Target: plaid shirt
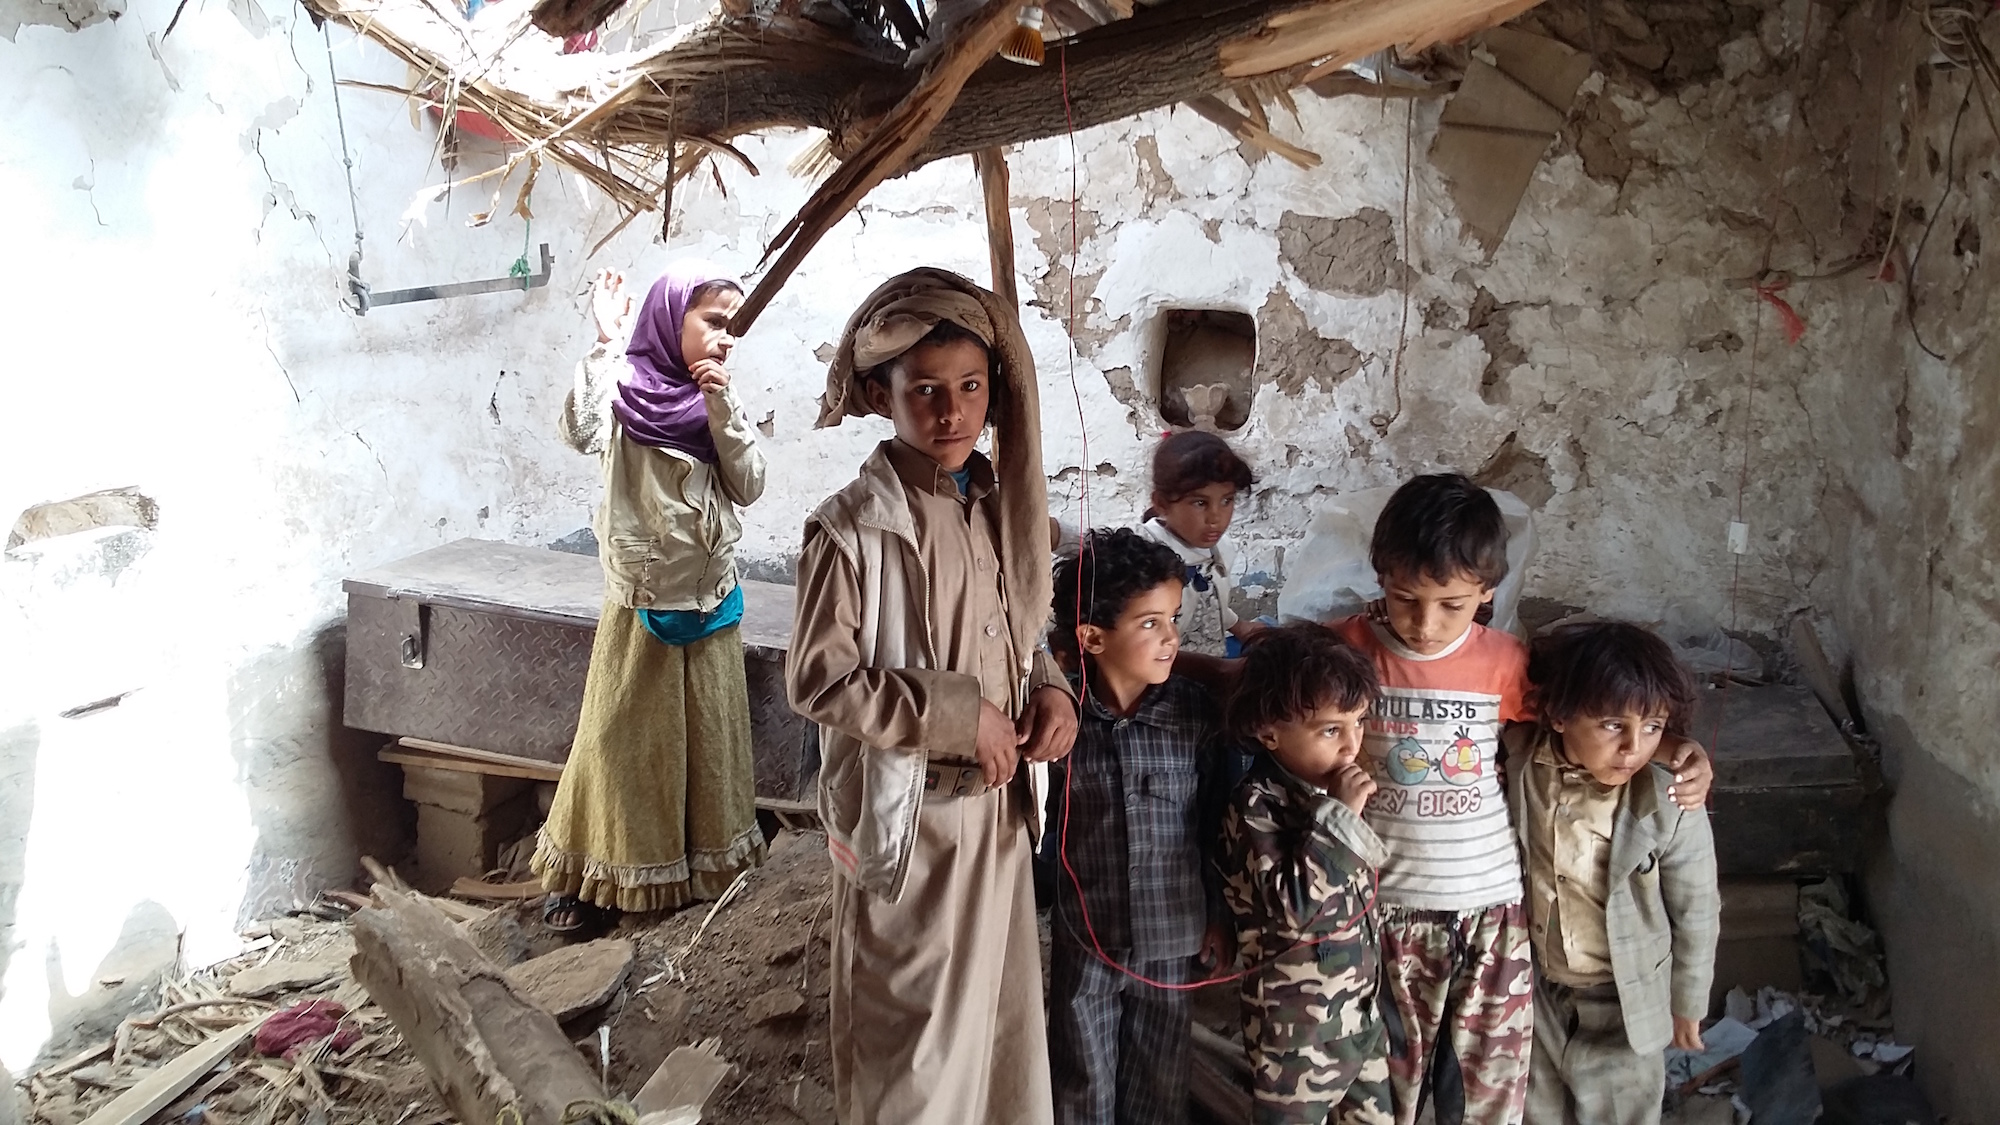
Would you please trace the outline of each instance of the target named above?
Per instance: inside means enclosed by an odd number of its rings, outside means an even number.
[[[1093,692],[1081,706],[1076,744],[1054,786],[1052,834],[1058,847],[1057,935],[1088,946],[1089,938],[1078,903],[1078,888],[1099,944],[1133,962],[1161,961],[1198,954],[1208,923],[1226,918],[1212,859],[1227,782],[1219,713],[1204,689],[1178,675],[1148,690],[1131,717],[1115,716]]]

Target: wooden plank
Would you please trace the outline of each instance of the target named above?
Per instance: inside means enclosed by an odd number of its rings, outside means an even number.
[[[733,1069],[733,1065],[719,1054],[720,1038],[710,1038],[697,1045],[685,1045],[674,1050],[648,1080],[634,1100],[633,1107],[640,1115],[666,1114],[669,1120],[681,1119],[698,1121],[702,1111],[715,1090]],[[694,1116],[688,1118],[687,1111],[693,1111]]]
[[[219,1032],[154,1071],[85,1120],[84,1125],[140,1125],[170,1103],[231,1053],[237,1045],[250,1036],[262,1021],[261,1017]]]
[[[559,1125],[568,1104],[603,1097],[598,1080],[552,1016],[515,991],[498,966],[485,957],[432,901],[381,887],[383,907],[360,911],[351,924],[357,950],[352,962],[355,976],[391,1019],[426,1070],[449,1109],[460,1122],[492,1122],[511,1106],[519,1112],[521,1125]]]
[[[516,901],[540,897],[547,893],[540,881],[529,881],[499,884],[488,883],[468,878],[460,878],[452,884],[449,893],[457,897],[491,901]]]
[[[563,767],[557,764],[415,738],[406,737],[396,740],[402,750],[386,749],[377,756],[384,761],[477,773],[486,773],[544,781],[560,781]]]

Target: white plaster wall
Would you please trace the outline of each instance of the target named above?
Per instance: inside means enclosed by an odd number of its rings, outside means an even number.
[[[582,292],[597,265],[618,265],[640,285],[687,246],[742,270],[811,190],[782,172],[801,135],[747,144],[765,175],[687,191],[670,252],[639,222],[588,263],[582,254],[616,219],[566,176],[542,177],[533,234],[558,254],[548,289],[349,314],[339,305],[353,233],[323,37],[281,0],[193,6],[163,43],[172,0],[138,0],[117,19],[27,22],[0,44],[0,197],[10,201],[9,269],[0,285],[9,344],[0,394],[0,515],[102,488],[137,485],[161,505],[159,529],[50,540],[0,562],[0,812],[0,949],[0,1063],[24,1067],[90,998],[113,999],[161,962],[203,963],[232,951],[237,923],[350,879],[359,848],[393,846],[401,831],[367,740],[341,737],[333,686],[344,575],[468,534],[542,544],[586,524],[596,491],[594,467],[556,442],[552,423],[589,330]],[[1265,482],[1238,529],[1253,578],[1276,582],[1320,492],[1384,484],[1437,467],[1477,468],[1513,433],[1547,494],[1530,594],[1700,629],[1732,619],[1724,527],[1732,512],[1747,390],[1741,353],[1692,345],[1724,331],[1748,339],[1753,304],[1717,279],[1751,273],[1755,248],[1730,227],[1724,207],[1755,210],[1758,187],[1702,156],[1707,133],[1770,128],[1715,90],[1685,101],[1608,90],[1591,80],[1656,166],[1618,188],[1591,179],[1566,144],[1545,161],[1508,242],[1490,263],[1460,239],[1445,196],[1424,162],[1437,107],[1418,109],[1406,260],[1416,268],[1400,394],[1390,372],[1404,303],[1394,287],[1369,296],[1313,289],[1281,254],[1277,229],[1286,212],[1339,219],[1373,207],[1401,220],[1404,138],[1401,108],[1303,98],[1301,121],[1278,126],[1327,158],[1319,170],[1245,160],[1216,128],[1188,114],[1156,114],[1078,137],[1077,355],[1064,335],[1071,147],[1061,139],[1028,145],[1014,156],[1015,229],[1057,508],[1099,524],[1130,521],[1145,503],[1145,460],[1161,424],[1150,398],[1161,308],[1197,304],[1259,312],[1281,292],[1319,335],[1348,341],[1362,360],[1346,380],[1291,397],[1265,385],[1239,442]],[[771,490],[746,516],[745,561],[782,570],[804,516],[889,430],[877,419],[812,433],[827,346],[858,299],[884,275],[925,262],[985,277],[984,231],[970,162],[957,159],[885,185],[826,238],[744,342],[732,368],[754,419],[770,418]],[[392,98],[350,89],[342,94],[371,280],[380,289],[498,274],[521,252],[520,221],[465,228],[490,193],[474,186],[398,241],[399,218],[420,186],[437,182],[431,139]],[[1825,543],[1812,521],[1813,481],[1778,471],[1810,438],[1799,412],[1758,398],[1751,534],[1735,619],[1765,630],[1802,599]],[[1488,402],[1478,390],[1489,352],[1464,320],[1480,289],[1513,304],[1511,337],[1526,355]],[[343,77],[402,81],[387,54],[334,32],[332,57]],[[120,707],[69,720],[60,711],[125,691]]]

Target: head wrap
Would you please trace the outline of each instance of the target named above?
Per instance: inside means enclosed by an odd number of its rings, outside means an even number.
[[[719,455],[709,430],[705,399],[683,359],[681,345],[684,322],[693,290],[711,281],[732,280],[711,263],[694,259],[675,261],[651,287],[638,312],[627,352],[630,367],[611,406],[629,438],[643,445],[676,449],[704,462],[715,463]]]
[[[860,385],[869,370],[910,350],[943,319],[954,322],[985,342],[997,361],[996,385],[989,389],[1004,583],[1015,650],[1025,664],[1036,650],[1052,606],[1047,480],[1042,462],[1038,385],[1034,364],[1015,309],[961,275],[937,268],[919,268],[890,279],[869,295],[850,318],[831,364],[817,427],[837,426],[844,417],[863,417],[873,412]]]

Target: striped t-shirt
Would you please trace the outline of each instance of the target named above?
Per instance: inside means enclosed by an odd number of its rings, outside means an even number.
[[[1385,625],[1358,614],[1335,625],[1343,638],[1373,658],[1383,689],[1366,723],[1363,753],[1378,790],[1365,807],[1365,819],[1389,847],[1389,859],[1381,868],[1379,898],[1386,905],[1413,909],[1466,912],[1522,900],[1522,872],[1496,765],[1500,733],[1506,722],[1526,719],[1526,647],[1513,635],[1476,625],[1442,653],[1423,657],[1404,646]]]

